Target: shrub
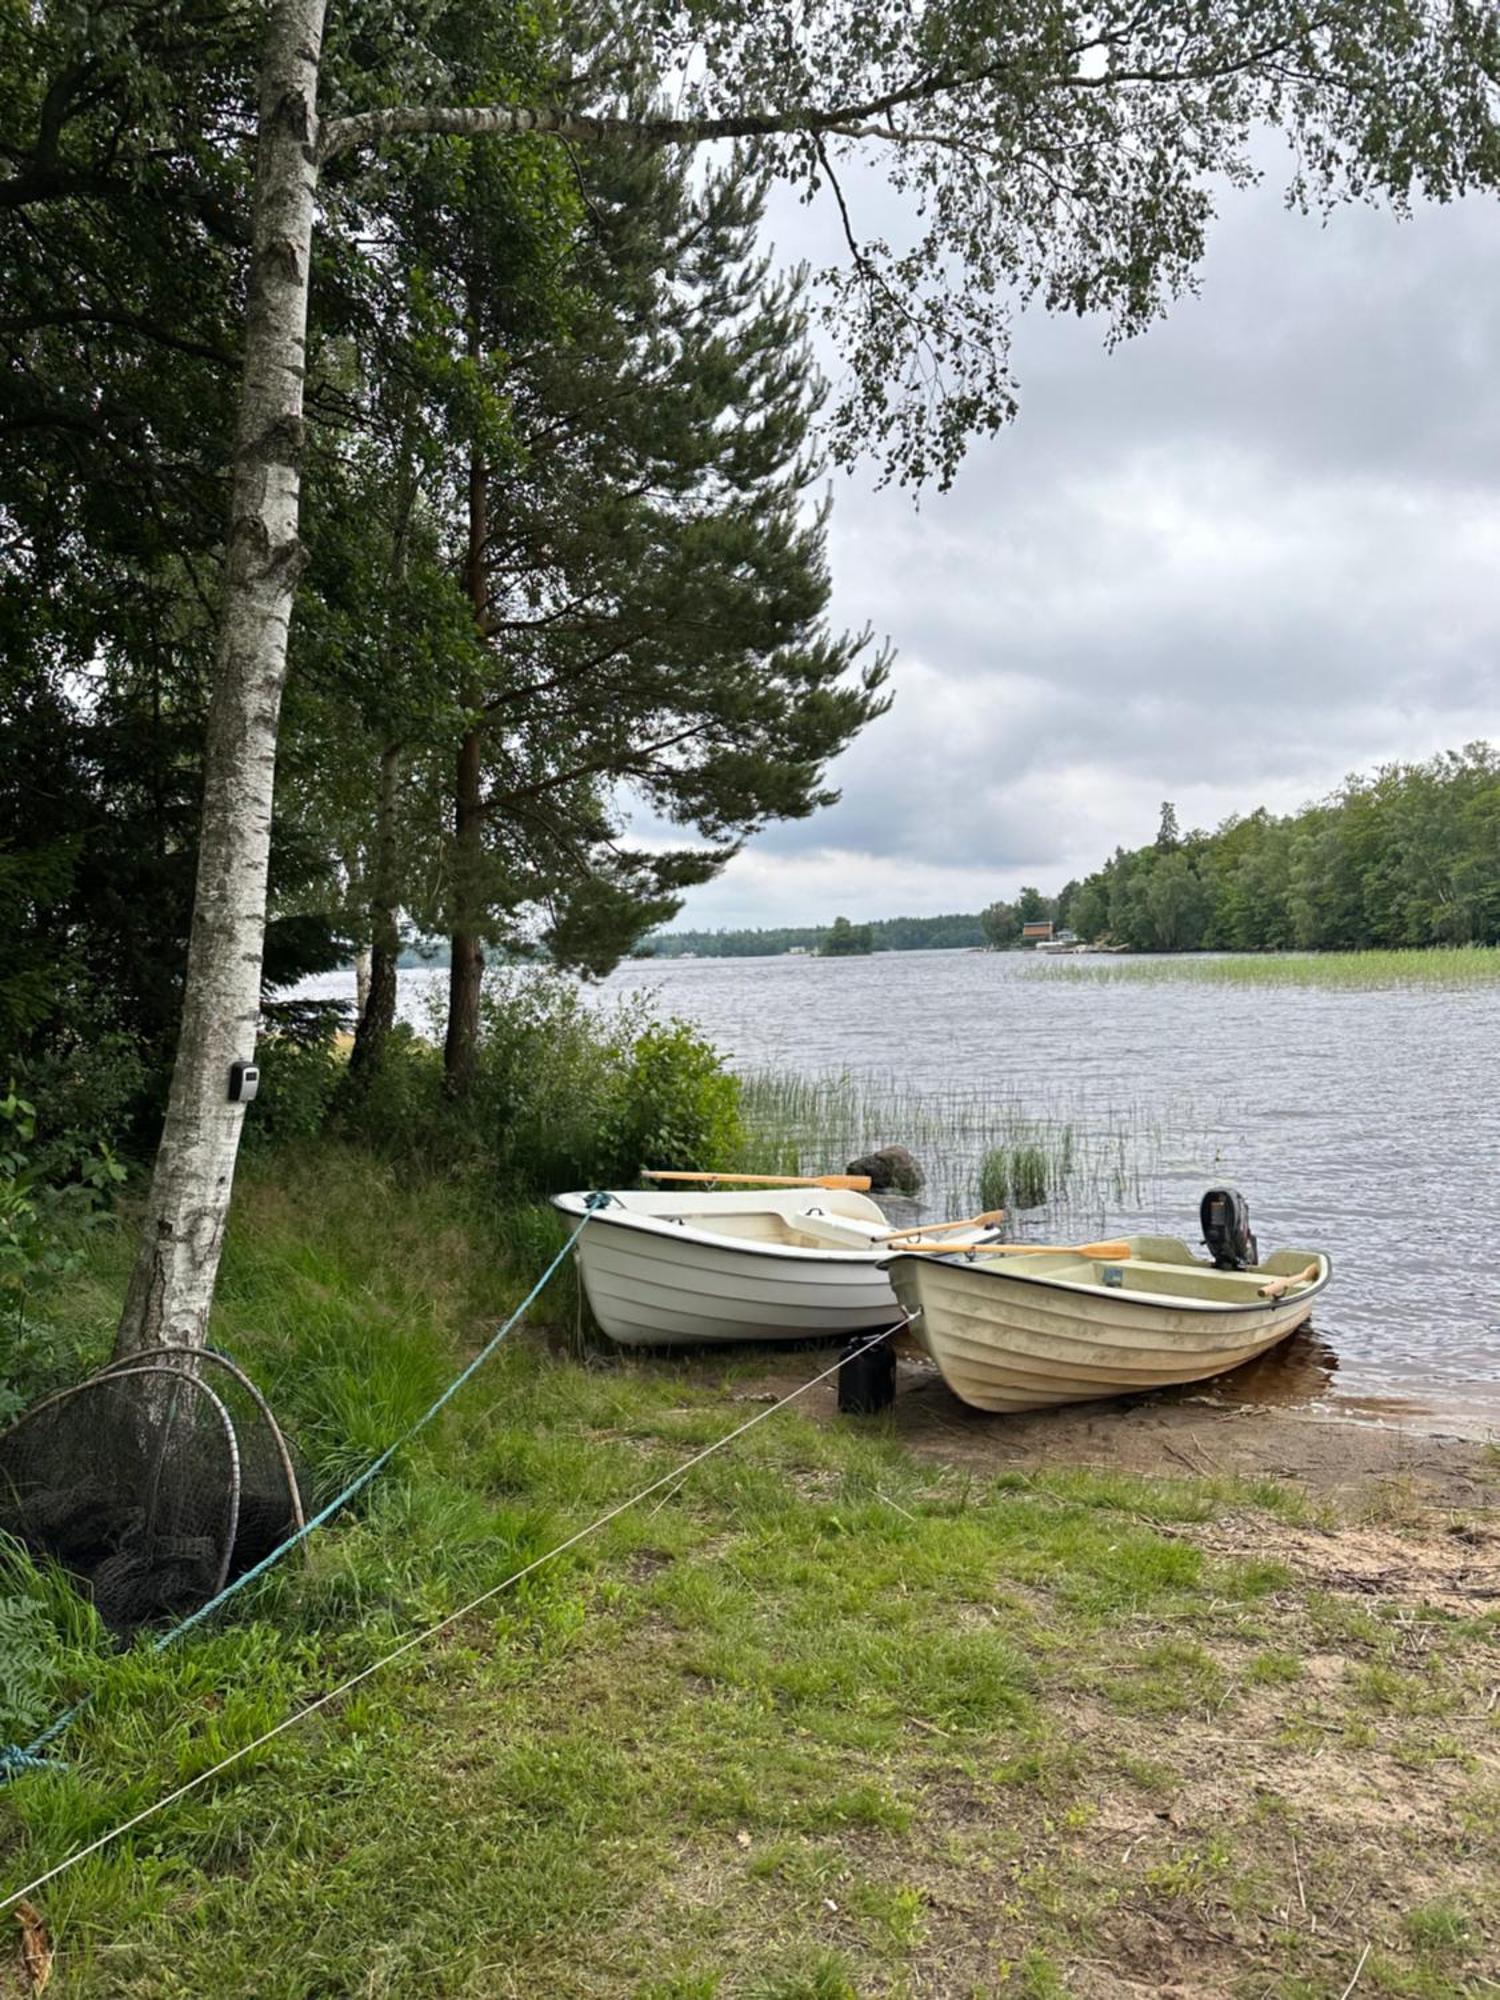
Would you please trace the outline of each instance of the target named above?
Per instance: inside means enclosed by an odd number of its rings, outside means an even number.
[[[445,1098],[440,1051],[399,1027],[389,1038],[379,1071],[341,1100],[340,1121],[347,1135],[392,1159],[455,1175],[479,1174],[516,1197],[635,1181],[642,1167],[734,1168],[745,1147],[738,1082],[695,1028],[678,1020],[659,1022],[624,1006],[609,1011],[589,1004],[571,979],[542,968],[494,971],[486,980],[473,1090],[461,1103]]]
[[[129,1148],[154,1130],[164,1099],[165,1077],[149,1063],[144,1043],[117,1022],[108,997],[74,981],[61,991],[44,1041],[14,1055],[15,1085],[33,1108],[34,1140],[29,1163],[42,1180],[66,1181],[73,1176],[79,1158],[107,1143]]]
[[[441,1154],[434,1150],[432,1129],[441,1098],[442,1067],[440,1050],[422,1039],[407,1024],[398,1022],[387,1037],[378,1066],[356,1079],[346,1072],[341,1078],[330,1120],[341,1135],[399,1164],[405,1157],[435,1168],[441,1164]]]
[[[528,969],[489,977],[482,1005],[482,1035],[472,1098],[459,1111],[503,1185],[520,1192],[542,1192],[598,1182],[611,1147],[605,1134],[612,1129],[630,1065],[631,1024],[623,1009],[606,1012],[588,1005],[574,981],[550,971]]]
[[[62,1374],[73,1358],[73,1347],[41,1313],[48,1292],[78,1269],[83,1260],[82,1237],[86,1230],[107,1220],[106,1197],[126,1175],[106,1146],[74,1158],[68,1180],[45,1180],[38,1169],[35,1108],[12,1087],[0,1102],[0,1325],[4,1325],[0,1351],[0,1426],[10,1421],[32,1396]],[[54,1146],[49,1153],[55,1172],[62,1164]]]
[[[276,1032],[263,1039],[255,1052],[260,1074],[257,1096],[247,1111],[243,1131],[243,1143],[256,1150],[285,1142],[303,1143],[316,1137],[326,1125],[344,1070],[331,1039],[302,1042]]]
[[[649,1025],[635,1038],[621,1091],[602,1128],[603,1166],[609,1180],[633,1180],[647,1167],[709,1170],[727,1166],[743,1152],[746,1142],[738,1082],[709,1043],[690,1024],[674,1019]]]

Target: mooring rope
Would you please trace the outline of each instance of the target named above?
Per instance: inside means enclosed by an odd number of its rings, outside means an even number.
[[[579,1223],[523,1299],[469,1363],[415,1421],[319,1511],[250,1568],[234,1578],[205,1603],[153,1639],[149,1650],[161,1653],[183,1634],[203,1623],[227,1601],[266,1572],[337,1513],[376,1478],[395,1456],[433,1419],[484,1364],[525,1315],[573,1249],[592,1214],[615,1198],[603,1190],[589,1194]],[[0,1784],[19,1771],[49,1768],[49,1761],[39,1754],[62,1734],[94,1698],[91,1690],[55,1719],[29,1745],[0,1747]]]
[[[900,1319],[846,1352],[838,1360],[664,1474],[435,1623],[415,1633],[386,1654],[231,1753],[0,1900],[0,1914],[26,1899],[67,1871],[124,1836],[303,1721],[327,1707],[402,1657],[432,1640],[516,1584],[576,1546],[655,1493],[674,1482],[833,1375],[847,1362],[857,1359],[913,1322],[917,1314],[905,1312]]]

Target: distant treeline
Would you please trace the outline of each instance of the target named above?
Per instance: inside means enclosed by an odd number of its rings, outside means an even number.
[[[1227,819],[1215,832],[1180,831],[1174,806],[1164,803],[1156,840],[1134,851],[1121,848],[1099,870],[1049,896],[1031,886],[979,913],[894,918],[858,925],[855,949],[894,950],[1019,946],[1024,924],[1049,919],[1086,941],[1109,941],[1136,951],[1352,950],[1466,943],[1500,944],[1500,752],[1481,742],[1423,763],[1390,765],[1367,777],[1352,777],[1326,800],[1283,818],[1263,810]],[[659,932],[644,939],[638,957],[744,957],[828,951],[831,925]]]
[[[642,954],[659,957],[694,956],[733,957],[776,955],[799,949],[812,955],[821,952],[833,926],[819,926],[732,930],[656,932],[641,946]],[[859,926],[861,932],[868,930],[873,950],[905,950],[976,947],[986,942],[981,916],[976,913],[886,919]]]
[[[1179,832],[1173,807],[1166,805],[1155,843],[1130,852],[1120,849],[1100,870],[1064,890],[1055,903],[1057,917],[1085,940],[1104,937],[1142,951],[1340,949],[1500,942],[1500,754],[1482,742],[1423,763],[1386,766],[1370,777],[1352,777],[1328,799],[1291,816],[1275,817],[1263,810],[1227,820],[1216,832]]]

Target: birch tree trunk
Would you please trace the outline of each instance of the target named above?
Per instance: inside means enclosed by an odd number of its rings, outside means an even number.
[[[230,1066],[253,1057],[258,1017],[278,721],[294,592],[302,561],[298,520],[309,264],[317,181],[317,84],[326,0],[277,0],[270,10],[261,76],[252,253],[219,643],[207,731],[200,847],[179,1044],[138,1254],[117,1335],[117,1354],[158,1342],[200,1346],[204,1341],[227,1217],[244,1106],[229,1101]]]
[[[484,828],[482,742],[478,721],[470,725],[460,745],[455,772],[455,807],[454,916],[450,944],[449,1006],[444,1051],[444,1084],[447,1095],[458,1100],[472,1089],[477,1062],[484,956],[479,917]],[[482,632],[488,604],[488,501],[485,469],[476,458],[470,466],[468,588],[476,622]],[[477,712],[483,696],[477,686],[465,690],[466,707]]]

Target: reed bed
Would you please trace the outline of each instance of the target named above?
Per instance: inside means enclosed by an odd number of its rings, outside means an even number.
[[[1093,1229],[1125,1210],[1140,1212],[1157,1208],[1157,1185],[1172,1139],[1152,1111],[1135,1102],[1103,1106],[1065,1095],[1028,1093],[1026,1097],[989,1089],[923,1091],[896,1075],[840,1073],[806,1076],[754,1070],[742,1078],[742,1109],[747,1135],[743,1164],[747,1172],[812,1173],[841,1170],[850,1159],[886,1144],[902,1144],[913,1151],[927,1175],[918,1210],[923,1217],[1004,1206],[1040,1236],[1079,1225]]]
[[[1136,982],[1177,982],[1236,987],[1302,987],[1354,991],[1412,988],[1474,989],[1500,985],[1500,946],[1464,946],[1360,951],[1184,956],[1134,959],[1101,964],[1066,960],[1035,964],[1030,976],[1093,983]]]

